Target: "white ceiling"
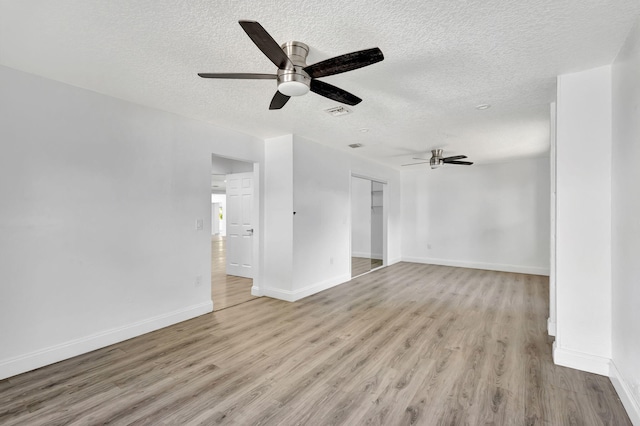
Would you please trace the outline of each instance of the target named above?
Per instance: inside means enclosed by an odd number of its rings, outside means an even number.
[[[464,153],[477,163],[544,154],[548,151],[548,104],[555,98],[555,76],[611,63],[640,12],[639,0],[492,0],[474,1],[428,0],[279,1],[197,0],[0,0],[0,64],[141,104],[231,128],[263,138],[293,133],[346,151],[349,143],[359,142],[365,146],[352,152],[394,166],[412,162],[411,157],[437,147],[445,148],[445,155]],[[273,80],[207,80],[197,77],[196,72],[244,72],[275,73],[275,67],[256,47],[236,22],[240,19],[258,20],[279,44],[293,39],[310,45],[309,64],[341,54],[377,46],[386,55],[383,63],[323,79],[364,99],[348,116],[333,117],[322,111],[339,104],[312,93],[292,100],[281,110],[271,111],[267,108],[277,86]],[[474,106],[487,103],[493,107],[479,112]]]

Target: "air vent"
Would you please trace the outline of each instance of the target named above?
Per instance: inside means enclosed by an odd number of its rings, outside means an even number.
[[[347,145],[351,148],[356,149],[354,148],[359,148],[363,146],[363,144],[359,143],[356,143],[352,144]]]
[[[349,114],[353,111],[343,106],[338,106],[323,110],[333,116],[340,116],[344,115]]]

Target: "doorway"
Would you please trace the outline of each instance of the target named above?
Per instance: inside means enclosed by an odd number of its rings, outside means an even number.
[[[386,265],[386,220],[384,204],[386,183],[359,176],[352,175],[351,182],[351,276],[356,277]]]
[[[255,299],[252,294],[253,280],[253,221],[255,216],[253,211],[254,171],[253,163],[230,159],[212,154],[211,182],[211,295],[215,311],[217,311]]]

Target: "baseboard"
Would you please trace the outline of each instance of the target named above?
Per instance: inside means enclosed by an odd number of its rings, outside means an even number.
[[[388,261],[388,264],[384,266],[388,266],[401,262],[402,260],[402,258],[395,258],[393,259]]]
[[[349,274],[345,274],[322,282],[307,286],[301,289],[295,291],[296,299],[294,300],[299,300],[303,298],[320,292],[336,286],[342,284],[351,280],[351,276]]]
[[[9,377],[29,371],[98,349],[172,325],[213,311],[213,303],[209,301],[140,321],[134,323],[56,345],[15,357],[0,361],[0,380]]]
[[[259,287],[255,286],[252,286],[251,291],[251,295],[254,296],[260,297],[264,295],[263,294]]]
[[[556,340],[553,344],[553,359],[555,364],[584,371],[606,376],[610,376],[611,361],[609,358],[597,356],[567,349],[559,348]]]
[[[550,318],[548,318],[547,323],[547,327],[548,335],[552,336],[556,336],[556,323]]]
[[[271,297],[282,300],[293,302],[320,292],[349,281],[352,278],[348,275],[344,275],[307,286],[301,289],[292,291],[272,288],[265,288],[263,292],[265,296]]]
[[[611,381],[622,403],[625,408],[630,419],[633,425],[640,426],[640,401],[634,397],[634,395],[628,382],[624,378],[617,368],[614,361],[611,361],[610,376]]]
[[[506,272],[520,273],[527,274],[549,276],[550,272],[550,268],[542,267],[514,265],[477,262],[453,260],[447,259],[412,257],[402,257],[402,261],[415,263],[432,264],[437,265],[458,267]]]
[[[370,257],[370,253],[368,252],[352,252],[351,255],[351,257],[365,258],[369,258]]]
[[[295,302],[295,292],[288,290],[279,289],[275,288],[270,288],[266,287],[268,288],[263,288],[263,295],[269,297],[285,301],[291,302]]]

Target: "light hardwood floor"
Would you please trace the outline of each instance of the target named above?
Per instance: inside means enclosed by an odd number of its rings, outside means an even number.
[[[352,271],[351,276],[355,277],[382,266],[382,259],[376,259],[357,257],[352,257],[351,260]]]
[[[400,263],[371,273],[293,304],[263,297],[0,382],[0,424],[13,425],[102,424],[135,425],[330,425],[412,425],[630,425],[629,421],[608,378],[553,365],[546,325],[548,306],[548,281],[546,277],[406,263]]]
[[[218,236],[213,236],[211,241],[212,261],[211,284],[212,298],[214,305],[214,310],[217,311],[246,302],[256,298],[251,295],[252,279],[228,275],[227,276],[225,271],[226,267],[226,242],[225,238]]]

